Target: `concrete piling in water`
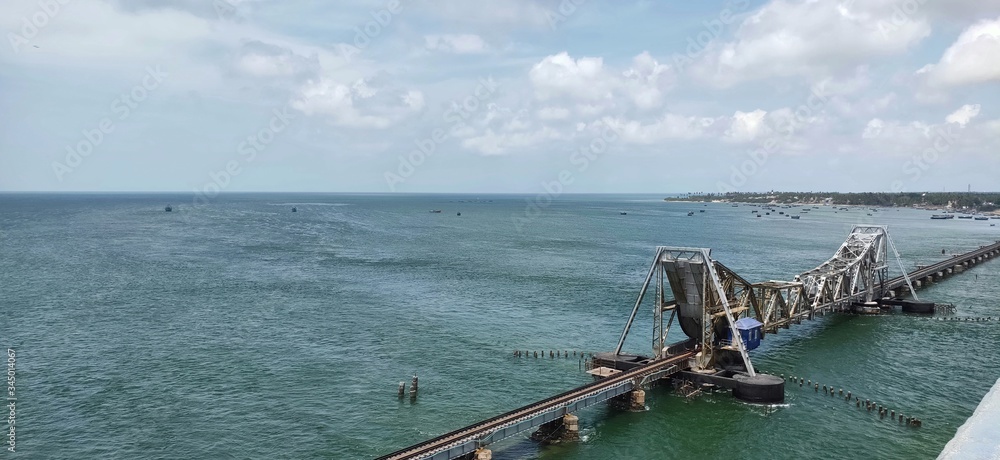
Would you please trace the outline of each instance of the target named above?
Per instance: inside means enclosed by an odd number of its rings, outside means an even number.
[[[852,396],[850,391],[847,392],[847,398],[845,398],[849,401],[851,398],[852,400]]]
[[[895,410],[892,410],[890,413],[890,417],[891,419],[895,419]]]
[[[538,359],[536,358],[538,358],[538,353],[536,350],[534,353],[534,358]]]
[[[645,393],[643,389],[633,390],[630,394],[630,410],[637,411],[641,411],[645,410]]]
[[[410,390],[410,396],[414,398],[417,394],[418,390],[418,378],[416,374],[414,374],[412,378]]]
[[[818,393],[819,389],[819,384],[817,383],[814,388],[815,388],[815,392]]]
[[[403,398],[405,394],[406,384],[405,386],[405,381],[400,381],[399,383],[398,392],[398,396],[399,398]]]
[[[576,441],[580,439],[579,432],[579,418],[572,414],[567,414],[563,416],[563,433],[561,437],[563,441]]]

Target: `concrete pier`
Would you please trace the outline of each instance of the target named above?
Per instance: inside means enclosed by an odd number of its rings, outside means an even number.
[[[937,460],[1000,459],[1000,425],[996,424],[1000,416],[1000,379],[996,383],[983,399],[973,414],[957,431],[954,438],[947,444]]]

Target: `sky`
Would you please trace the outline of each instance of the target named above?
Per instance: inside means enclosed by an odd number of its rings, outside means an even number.
[[[328,0],[3,0],[0,13],[0,191],[181,191],[207,193],[257,191],[427,193],[667,193],[757,191],[873,191],[896,192],[1000,190],[1000,0],[733,0],[728,2],[555,0]]]

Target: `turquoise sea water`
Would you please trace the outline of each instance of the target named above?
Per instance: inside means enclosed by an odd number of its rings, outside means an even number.
[[[784,216],[752,217],[753,208],[665,202],[658,196],[566,196],[529,207],[524,196],[268,194],[227,195],[197,207],[184,195],[0,194],[0,346],[17,350],[17,457],[29,458],[371,458],[588,382],[576,359],[515,359],[513,349],[607,351],[616,343],[657,245],[712,247],[714,257],[752,281],[789,278],[830,258],[855,223],[886,224],[908,268],[1000,239],[1000,228],[972,220],[932,221],[929,211],[883,209],[878,212],[815,210],[794,221]],[[768,410],[718,394],[687,400],[662,387],[647,393],[648,412],[626,413],[598,406],[580,413],[584,442],[544,448],[520,436],[494,446],[494,459],[716,458],[735,454],[745,458],[934,458],[1000,375],[1000,322],[958,323],[904,315],[861,317],[833,315],[772,335],[752,356],[757,367],[774,374],[795,374],[843,389],[925,420],[921,429],[905,428],[830,397],[788,386],[786,405]],[[956,303],[959,316],[1000,316],[1000,263],[990,262],[918,292],[922,299]],[[628,351],[649,353],[652,312],[641,312],[627,344]],[[396,399],[397,384],[415,373],[421,378],[417,402]]]

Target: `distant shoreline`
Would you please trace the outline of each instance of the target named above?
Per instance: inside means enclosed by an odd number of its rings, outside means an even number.
[[[750,192],[744,193],[709,194],[694,194],[684,197],[665,197],[664,202],[697,202],[704,203],[711,202],[741,204],[810,206],[829,206],[903,208],[958,211],[969,213],[994,213],[1000,210],[1000,193],[992,192],[965,192],[893,193],[827,193],[805,192]]]

